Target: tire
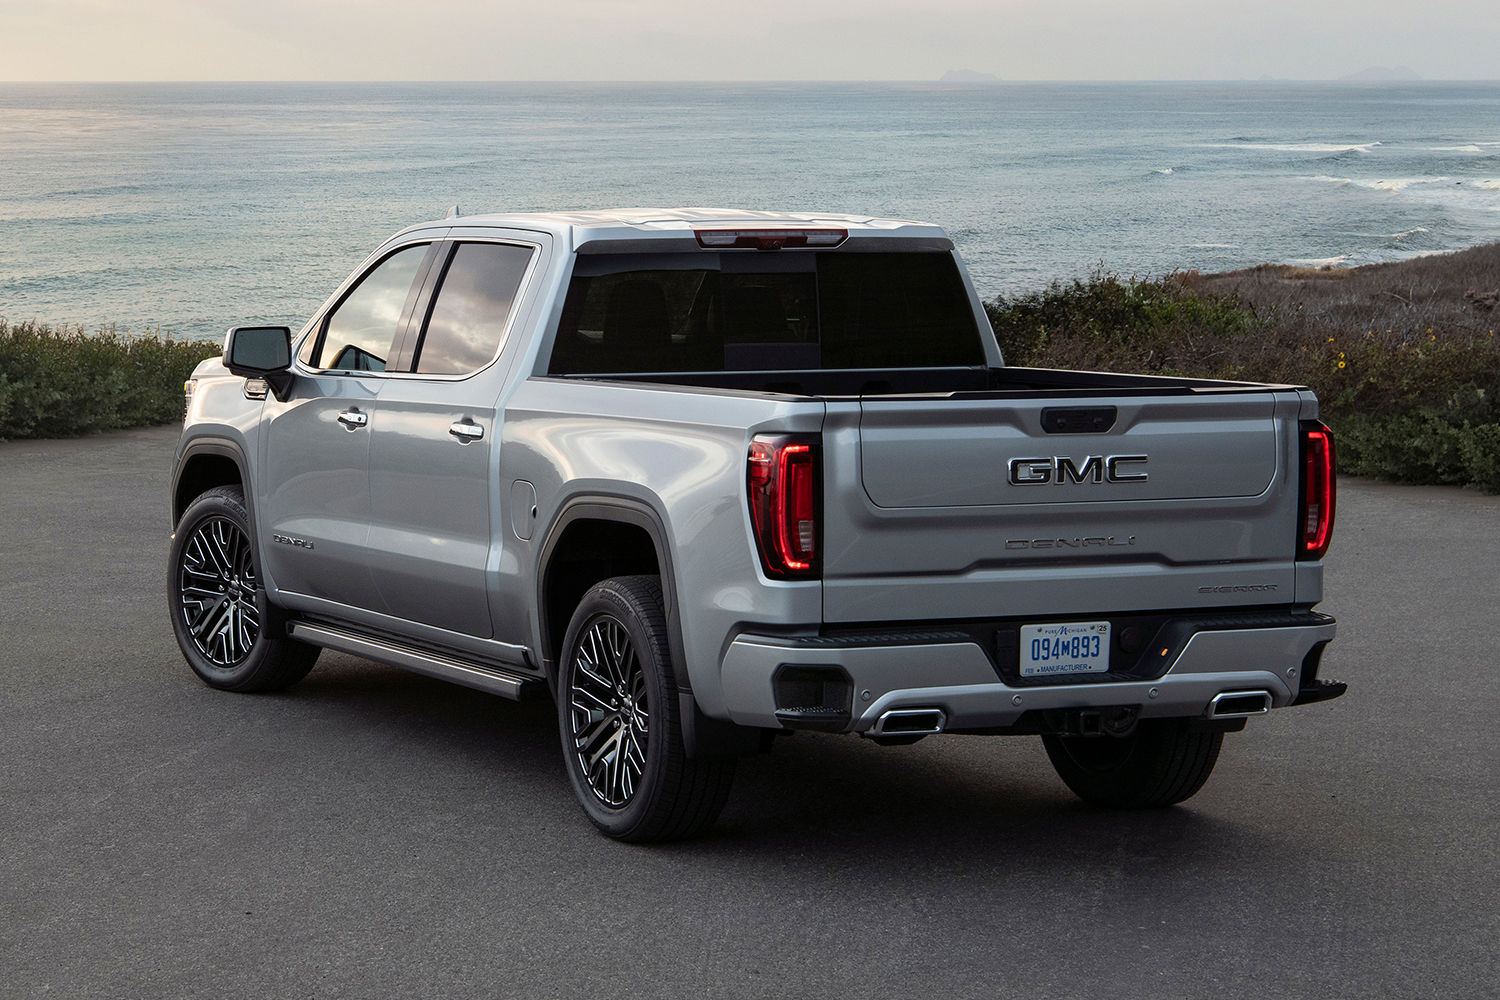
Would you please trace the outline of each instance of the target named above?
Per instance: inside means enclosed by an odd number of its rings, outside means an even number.
[[[1108,736],[1088,737],[1043,735],[1044,745],[1055,770],[1071,791],[1090,804],[1113,808],[1153,808],[1169,806],[1189,799],[1203,787],[1217,762],[1223,739],[1223,732],[1193,732],[1187,719],[1142,720],[1130,736],[1119,738]]]
[[[313,668],[321,649],[284,637],[285,613],[270,604],[256,572],[249,518],[240,486],[222,486],[209,490],[193,501],[180,520],[171,544],[167,585],[170,617],[179,646],[190,667],[205,684],[218,689],[245,693],[280,690],[299,682]]]
[[[557,685],[559,721],[566,769],[575,795],[587,816],[601,832],[617,840],[640,843],[682,839],[702,833],[715,822],[727,799],[734,775],[735,761],[697,761],[686,758],[661,587],[658,576],[632,576],[607,579],[589,590],[580,601],[565,635]]]

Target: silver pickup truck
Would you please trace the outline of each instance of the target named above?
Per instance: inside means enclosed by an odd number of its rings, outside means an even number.
[[[185,659],[208,685],[241,692],[281,689],[302,679],[327,647],[512,698],[551,694],[573,790],[589,818],[607,835],[636,842],[689,836],[710,826],[725,803],[737,757],[769,750],[774,737],[807,728],[902,746],[934,734],[1039,735],[1063,782],[1086,801],[1112,807],[1166,806],[1193,796],[1212,772],[1223,738],[1255,714],[1338,697],[1346,686],[1317,677],[1335,620],[1316,611],[1334,512],[1333,442],[1306,387],[1006,367],[978,296],[946,233],[931,225],[861,217],[685,209],[456,217],[403,230],[370,255],[302,329],[239,326],[194,374],[172,487],[170,617]]]

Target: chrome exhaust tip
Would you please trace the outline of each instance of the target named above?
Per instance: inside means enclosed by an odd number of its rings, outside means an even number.
[[[1267,714],[1272,707],[1272,695],[1267,691],[1236,691],[1220,693],[1211,700],[1206,711],[1206,717],[1212,719],[1239,718]]]
[[[947,722],[946,714],[942,710],[933,708],[901,709],[887,711],[878,718],[868,734],[876,736],[893,735],[932,735],[942,732]]]

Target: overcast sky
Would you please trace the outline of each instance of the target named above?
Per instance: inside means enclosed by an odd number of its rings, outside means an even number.
[[[950,69],[971,69],[1011,80],[1333,78],[1372,66],[1406,65],[1428,79],[1500,79],[1500,4],[1488,0],[924,0],[308,0],[0,0],[0,80],[924,80]]]

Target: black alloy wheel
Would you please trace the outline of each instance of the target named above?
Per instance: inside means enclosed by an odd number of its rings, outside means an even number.
[[[214,487],[197,498],[184,513],[173,536],[168,573],[168,596],[173,630],[185,659],[198,677],[213,688],[242,692],[279,690],[297,682],[311,670],[321,650],[285,637],[286,613],[270,604],[259,574],[248,514],[240,486]]]
[[[199,654],[220,668],[233,668],[248,658],[261,632],[261,616],[257,604],[258,588],[249,537],[227,517],[215,516],[199,521],[185,544],[179,566],[180,613]]]
[[[568,693],[574,754],[592,792],[606,805],[618,809],[628,803],[642,782],[650,733],[649,697],[640,660],[624,623],[609,615],[602,615],[593,620],[578,643]]]
[[[727,799],[735,770],[734,760],[713,761],[687,758],[680,717],[682,708],[673,672],[662,589],[657,576],[634,576],[605,579],[582,596],[566,632],[555,690],[565,765],[577,800],[590,820],[607,836],[630,842],[665,841],[693,836],[712,826]]]

